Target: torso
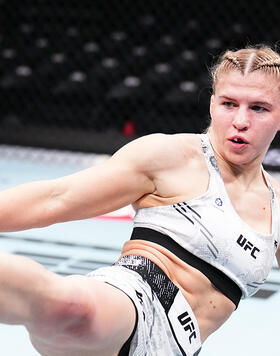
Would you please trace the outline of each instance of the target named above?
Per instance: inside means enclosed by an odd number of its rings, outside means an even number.
[[[129,255],[140,255],[149,259],[159,266],[167,275],[180,289],[190,305],[197,319],[200,330],[201,341],[204,342],[206,338],[222,325],[229,317],[235,309],[235,305],[227,298],[212,286],[211,282],[199,271],[185,263],[167,250],[153,243],[139,240],[141,241],[128,241],[124,246],[122,256]]]
[[[146,241],[134,241],[126,242],[123,251],[123,255],[138,254],[148,258],[158,265],[181,290],[191,306],[198,321],[202,342],[228,319],[235,308],[233,302],[219,292],[203,274],[182,261],[167,250],[156,244]],[[181,155],[182,165],[178,164],[178,169],[164,172],[158,179],[157,192],[144,197],[135,203],[136,209],[140,208],[172,204],[190,200],[205,193],[209,183],[209,174],[198,137],[188,135],[192,148],[191,158],[185,161],[184,149]],[[227,171],[220,170],[222,175],[227,192],[232,204],[240,218],[251,227],[261,233],[267,235],[271,233],[271,210],[270,193],[263,179],[259,180],[260,184],[253,189],[242,189],[238,180],[232,179]],[[177,139],[182,140],[182,135]]]

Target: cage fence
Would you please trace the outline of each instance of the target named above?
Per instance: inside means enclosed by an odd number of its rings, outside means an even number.
[[[112,153],[125,143],[136,137],[156,132],[170,133],[203,131],[209,123],[208,105],[211,92],[209,69],[219,54],[228,48],[238,48],[251,44],[265,43],[276,47],[280,37],[279,5],[277,1],[268,1],[264,7],[263,2],[235,0],[213,1],[175,1],[85,0],[23,0],[19,2],[14,0],[1,0],[0,5],[0,143],[95,152]],[[271,146],[278,147],[280,143],[277,135]]]

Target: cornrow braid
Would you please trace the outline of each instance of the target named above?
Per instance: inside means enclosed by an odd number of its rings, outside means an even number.
[[[227,72],[231,70],[238,70],[242,72],[242,69],[241,64],[237,56],[232,51],[228,51],[223,55],[221,56],[217,64],[212,68],[211,72],[213,84],[215,85],[221,72]]]
[[[280,79],[280,55],[269,47],[264,45],[262,46],[249,47],[235,51],[227,51],[221,55],[217,63],[211,68],[212,84],[213,91],[214,91],[219,78],[222,73],[226,73],[234,70],[238,71],[243,75],[259,70],[265,73],[273,75]]]
[[[229,62],[229,66],[232,65],[236,67],[238,69],[243,73],[244,69],[241,61],[234,53],[234,52],[229,51],[225,53],[225,54],[222,58],[223,61],[227,61]],[[225,66],[227,65],[225,62]]]
[[[254,70],[263,70],[266,72],[273,72],[270,74],[276,74],[280,75],[280,58],[274,58],[272,59],[264,60],[257,64]]]

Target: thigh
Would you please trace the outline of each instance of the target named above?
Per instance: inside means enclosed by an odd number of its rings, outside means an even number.
[[[32,343],[41,355],[56,356],[89,356],[93,355],[100,356],[110,356],[117,355],[122,346],[130,336],[134,328],[136,319],[136,311],[133,303],[129,297],[121,290],[97,278],[90,278],[87,276],[70,276],[61,279],[58,287],[56,287],[56,295],[55,299],[59,300],[59,305],[57,304],[56,310],[47,322],[38,323],[33,325],[29,328]]]
[[[119,355],[136,356],[155,356],[162,355],[160,356],[182,355],[180,348],[174,339],[173,334],[168,317],[165,310],[157,296],[157,294],[140,274],[129,268],[142,259],[136,260],[133,258],[124,259],[128,264],[124,264],[98,270],[90,274],[94,278],[103,280],[121,290],[128,295],[133,302],[137,311],[137,321],[135,329],[131,339],[130,344],[126,353]],[[146,269],[144,265],[141,265],[140,268]],[[147,275],[152,271],[147,269]],[[126,317],[126,312],[122,317]],[[176,291],[179,289],[174,286]]]

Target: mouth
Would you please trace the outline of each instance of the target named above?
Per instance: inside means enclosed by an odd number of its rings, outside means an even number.
[[[230,138],[229,137],[229,141],[230,141],[236,145],[243,146],[243,145],[247,145],[248,143],[248,141],[247,141],[243,138],[239,136],[235,136]]]

